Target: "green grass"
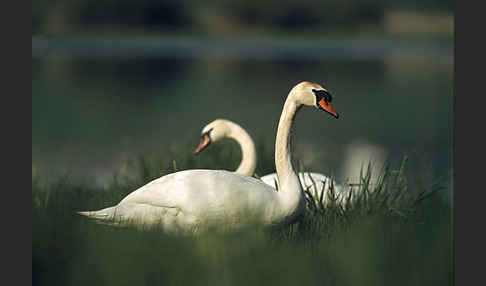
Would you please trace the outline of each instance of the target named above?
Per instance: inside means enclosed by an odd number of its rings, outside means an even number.
[[[195,236],[169,236],[160,229],[141,231],[129,227],[119,228],[96,224],[74,213],[80,210],[95,210],[116,204],[127,194],[151,180],[177,170],[196,168],[218,168],[235,169],[239,154],[231,148],[220,148],[215,144],[205,156],[195,157],[180,150],[187,150],[185,145],[161,158],[142,156],[130,164],[126,171],[115,176],[107,187],[73,185],[66,176],[47,183],[34,175],[32,181],[32,257],[33,285],[272,285],[452,285],[452,239],[451,206],[436,195],[440,184],[424,190],[412,190],[405,179],[406,165],[402,164],[398,170],[383,168],[378,185],[369,185],[370,173],[362,174],[361,184],[354,189],[356,197],[343,208],[337,204],[321,205],[322,198],[308,198],[308,211],[297,224],[265,230],[250,228],[231,233],[208,232]],[[272,155],[260,147],[261,166],[272,166]],[[272,171],[259,166],[261,174]]]

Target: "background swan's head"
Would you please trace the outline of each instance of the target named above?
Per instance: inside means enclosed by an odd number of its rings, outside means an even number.
[[[324,88],[320,85],[312,82],[304,81],[294,86],[290,92],[290,94],[298,104],[310,106],[314,106],[318,108],[327,112],[336,118],[339,117],[338,113],[333,109],[331,105],[332,97],[329,91]]]
[[[229,127],[230,121],[223,119],[216,119],[205,126],[202,130],[201,135],[201,139],[200,143],[196,149],[194,153],[197,154],[210,145],[211,142],[215,142],[223,138],[227,137],[230,131],[231,131]]]

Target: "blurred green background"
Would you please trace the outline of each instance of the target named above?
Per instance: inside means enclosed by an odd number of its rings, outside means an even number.
[[[141,232],[97,225],[76,215],[75,211],[100,208],[116,204],[125,195],[148,180],[177,169],[198,168],[237,168],[239,151],[237,145],[228,140],[195,157],[191,154],[199,142],[201,129],[212,120],[223,117],[241,124],[257,142],[260,154],[257,172],[261,175],[275,171],[271,158],[279,116],[288,91],[301,80],[319,82],[333,94],[333,105],[340,115],[338,120],[310,108],[303,108],[296,119],[293,157],[308,170],[336,175],[338,181],[359,176],[359,165],[373,159],[377,165],[388,159],[395,171],[404,155],[408,155],[405,190],[420,191],[436,181],[443,187],[446,198],[451,196],[453,114],[454,28],[452,1],[420,0],[242,1],[216,1],[94,0],[48,1],[32,0],[32,170],[33,174],[32,225],[32,268],[34,285],[292,285],[300,283],[310,285],[453,285],[451,203],[443,200],[422,201],[412,208],[403,200],[406,209],[395,209],[377,200],[343,213],[332,207],[307,220],[315,225],[303,223],[269,235],[254,232],[175,239],[157,231]],[[54,180],[62,174],[69,174],[69,180]],[[119,180],[112,180],[114,173],[123,173]],[[155,159],[150,169],[143,163]],[[141,155],[141,165],[132,164]],[[124,183],[133,171],[135,178]],[[55,184],[43,184],[52,178]]]
[[[333,120],[325,114],[306,108],[299,115],[296,122],[295,155],[311,171],[335,174],[340,181],[357,172],[352,169],[369,158],[379,162],[389,158],[393,163],[406,154],[410,154],[411,176],[417,180],[427,180],[450,175],[452,167],[453,75],[453,14],[452,1],[429,0],[425,1],[342,1],[188,1],[122,0],[46,1],[32,0],[32,172],[47,176],[69,173],[72,179],[79,182],[102,185],[129,160],[140,154],[162,156],[174,151],[191,153],[197,144],[202,127],[215,118],[224,117],[239,123],[261,144],[272,151],[279,116],[287,93],[297,83],[304,80],[320,83],[334,95],[334,107],[340,114],[339,120]],[[260,162],[269,166],[265,171],[273,172],[271,162]],[[228,142],[224,148],[236,148],[234,143]]]

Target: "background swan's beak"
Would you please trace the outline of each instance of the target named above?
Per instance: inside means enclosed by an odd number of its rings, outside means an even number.
[[[208,146],[210,145],[211,141],[211,140],[208,134],[204,134],[206,135],[203,135],[199,144],[197,147],[194,152],[195,155],[199,154],[200,152]]]
[[[324,99],[321,99],[318,103],[319,108],[329,113],[335,117],[335,118],[339,118],[339,116],[337,112],[333,109],[329,103],[326,103]]]

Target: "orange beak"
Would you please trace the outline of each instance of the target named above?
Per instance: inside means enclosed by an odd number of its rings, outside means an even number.
[[[194,154],[196,155],[198,154],[204,149],[211,144],[211,140],[208,134],[204,134],[202,137],[200,142],[196,149],[195,148]]]
[[[340,116],[337,113],[328,102],[326,103],[324,99],[322,99],[318,102],[318,106],[323,110],[329,113],[337,119]]]

